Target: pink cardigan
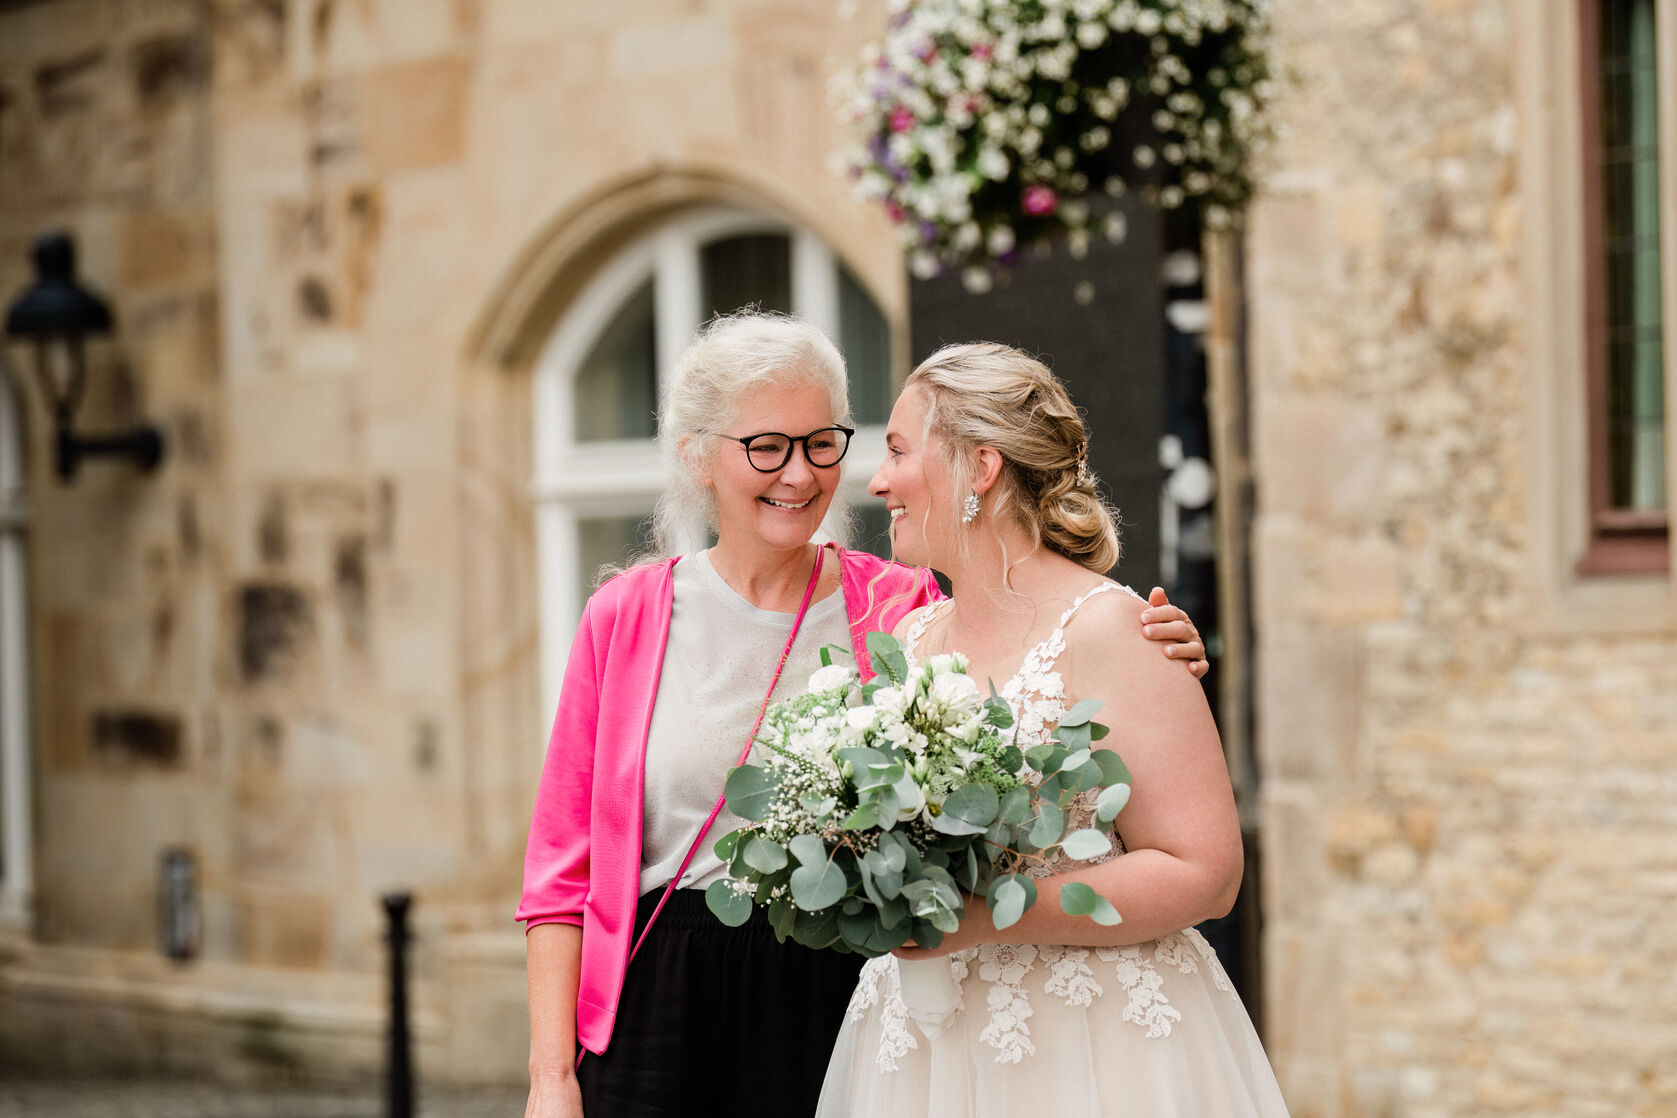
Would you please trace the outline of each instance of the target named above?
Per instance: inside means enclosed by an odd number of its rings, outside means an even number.
[[[628,961],[639,889],[645,748],[672,614],[674,559],[629,570],[604,584],[587,603],[570,654],[528,838],[522,900],[515,917],[528,925],[563,921],[583,928],[582,962],[577,1002],[577,1037],[584,1049],[603,1054],[609,1042]],[[858,665],[865,678],[870,673],[864,635],[871,630],[890,631],[907,612],[942,596],[928,570],[889,563],[865,552],[838,549],[843,594]]]

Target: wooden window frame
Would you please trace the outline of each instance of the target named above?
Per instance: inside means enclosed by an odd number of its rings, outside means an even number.
[[[1601,159],[1600,0],[1579,0],[1577,7],[1582,175],[1585,373],[1587,425],[1589,524],[1589,546],[1575,568],[1580,575],[1664,574],[1671,569],[1670,510],[1632,510],[1612,507],[1611,498],[1607,281],[1605,253],[1605,206]],[[1661,228],[1663,258],[1669,253],[1670,228]],[[1668,322],[1664,360],[1668,370],[1672,360]],[[1672,402],[1668,396],[1666,418],[1669,429]],[[1669,122],[1661,120],[1662,139],[1669,131]],[[1666,438],[1667,455],[1672,453],[1673,440]],[[1668,159],[1661,172],[1672,174]],[[1662,82],[1675,79],[1661,71]],[[1656,19],[1669,14],[1658,9]],[[1661,109],[1668,99],[1661,94]]]

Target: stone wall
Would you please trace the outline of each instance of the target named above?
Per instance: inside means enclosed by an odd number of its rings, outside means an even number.
[[[1496,0],[1277,0],[1278,56],[1291,69],[1266,196],[1251,215],[1248,268],[1258,511],[1255,533],[1259,752],[1262,767],[1269,1045],[1295,1116],[1644,1115],[1677,1113],[1677,806],[1677,615],[1668,578],[1577,585],[1578,541],[1549,533],[1554,503],[1581,497],[1584,460],[1569,432],[1582,407],[1580,371],[1551,378],[1550,316],[1579,310],[1532,301],[1549,265],[1544,247],[1578,223],[1551,228],[1544,183],[1583,172],[1530,159],[1565,115],[1569,74],[1534,43],[1567,32],[1573,5]],[[1570,617],[1553,603],[1586,591],[1599,608]]]
[[[87,427],[151,420],[165,428],[168,459],[154,476],[93,462],[70,487],[50,478],[44,411],[30,393],[36,772],[36,927],[0,954],[0,1060],[353,1074],[377,1063],[383,890],[415,891],[423,1068],[435,1076],[518,1078],[526,1061],[521,936],[510,920],[548,713],[538,709],[536,578],[530,500],[530,364],[572,293],[610,247],[670,208],[723,197],[796,219],[842,250],[893,315],[902,315],[900,262],[883,219],[858,207],[828,165],[827,71],[852,56],[865,30],[824,4],[660,1],[625,5],[539,0],[56,0],[0,10],[0,291],[23,288],[32,236],[55,225],[77,236],[83,281],[112,300],[119,330],[98,352]],[[177,968],[157,961],[158,860],[173,846],[194,852],[204,916],[199,961]],[[204,1020],[222,1022],[222,1045],[203,1043]]]

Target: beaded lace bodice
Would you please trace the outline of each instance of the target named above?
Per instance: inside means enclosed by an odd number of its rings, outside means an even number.
[[[1106,990],[1091,963],[1112,965],[1101,974],[1114,976],[1129,998],[1122,1017],[1143,1029],[1148,1037],[1166,1037],[1181,1014],[1166,998],[1161,966],[1191,975],[1205,965],[1216,988],[1233,996],[1233,988],[1209,944],[1192,928],[1149,943],[1115,948],[1001,943],[989,943],[946,955],[954,979],[965,988],[972,977],[989,985],[985,1001],[991,1017],[978,1036],[995,1051],[998,1062],[1015,1063],[1035,1051],[1028,1021],[1034,1014],[1029,993],[1033,987],[1071,1007],[1088,1007]],[[1066,647],[1065,629],[1085,602],[1104,591],[1121,590],[1140,599],[1129,587],[1105,581],[1073,602],[1048,637],[1028,651],[1018,670],[999,692],[1012,709],[1022,750],[1051,739],[1059,720],[1071,705],[1055,663]],[[919,1045],[902,996],[896,956],[886,955],[865,964],[847,1014],[854,1020],[876,1007],[882,1018],[881,1048],[875,1059],[880,1070],[894,1071],[901,1056]],[[948,603],[939,601],[914,616],[905,633],[905,652],[911,661],[928,625]],[[1068,814],[1067,832],[1093,824],[1097,791],[1080,793]],[[1032,878],[1048,876],[1080,864],[1057,853],[1053,858],[1026,871]],[[1115,833],[1115,852],[1092,861],[1105,861],[1124,853]],[[1045,979],[1030,980],[1041,968],[1047,971]]]

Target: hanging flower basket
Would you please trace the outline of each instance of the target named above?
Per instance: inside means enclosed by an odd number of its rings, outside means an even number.
[[[970,289],[987,290],[996,271],[1024,245],[1063,234],[1080,256],[1093,235],[1122,240],[1124,215],[1109,200],[1133,190],[1166,210],[1195,204],[1210,228],[1227,226],[1253,193],[1250,165],[1270,87],[1263,0],[893,0],[888,31],[841,81],[842,105],[856,141],[846,160],[861,196],[883,204],[896,223],[913,273],[921,278],[957,268]]]

